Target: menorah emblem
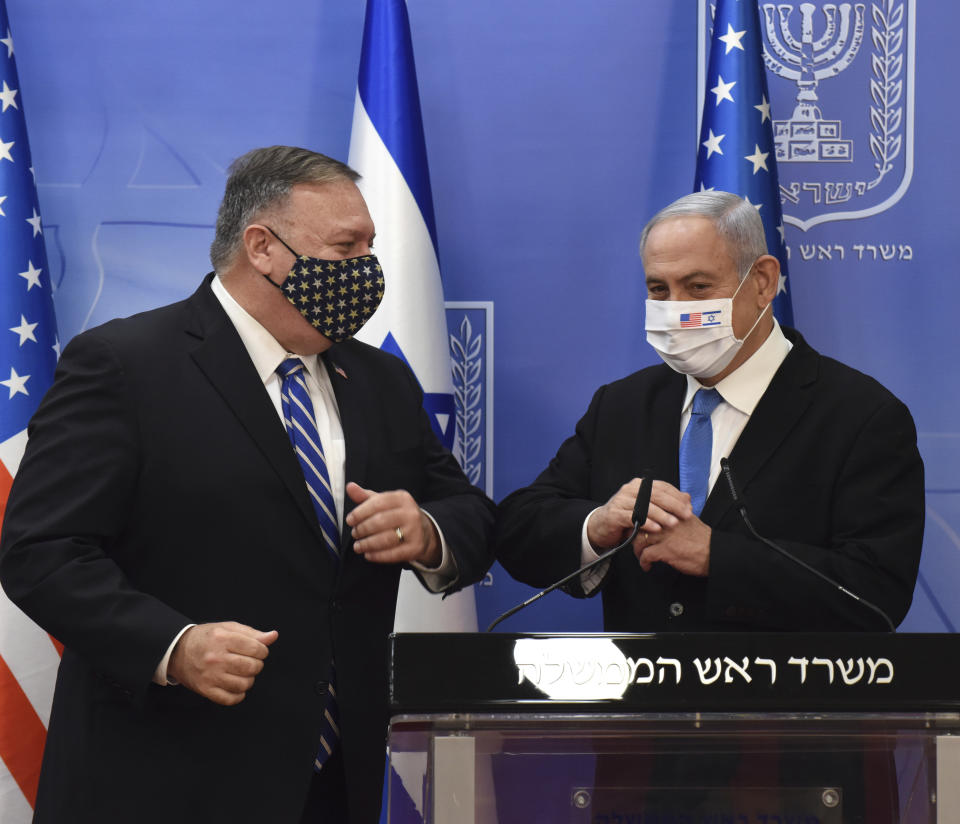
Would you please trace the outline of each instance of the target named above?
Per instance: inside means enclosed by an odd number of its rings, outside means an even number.
[[[778,161],[852,161],[853,141],[841,139],[841,122],[837,120],[824,120],[818,104],[817,88],[821,79],[835,76],[847,68],[857,55],[863,39],[865,6],[861,2],[852,8],[850,3],[823,5],[826,27],[819,38],[814,38],[814,14],[817,7],[812,3],[800,3],[801,22],[799,40],[791,30],[791,19],[794,9],[792,5],[767,3],[763,7],[767,40],[774,54],[764,48],[764,59],[767,67],[781,77],[795,81],[798,87],[797,102],[791,120],[774,121],[774,136]]]

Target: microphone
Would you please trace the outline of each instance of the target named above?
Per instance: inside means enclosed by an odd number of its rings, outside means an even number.
[[[721,470],[730,492],[733,503],[738,510],[744,523],[755,538],[774,550],[784,557],[808,571],[848,597],[874,612],[882,618],[889,628],[889,632],[896,632],[896,628],[889,616],[880,608],[849,590],[842,585],[819,570],[811,566],[774,542],[760,535],[755,529],[749,519],[744,502],[740,496],[734,481],[728,458],[720,458]]]
[[[631,518],[634,527],[627,539],[617,546],[606,551],[598,557],[520,604],[508,610],[491,623],[485,631],[489,633],[500,623],[561,586],[605,561],[610,559],[620,551],[631,544],[639,532],[642,525],[646,521],[651,497],[653,480],[651,471],[644,471],[642,479],[635,502]]]

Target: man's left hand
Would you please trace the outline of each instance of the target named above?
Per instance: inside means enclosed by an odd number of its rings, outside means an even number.
[[[690,513],[673,519],[672,523],[661,523],[662,531],[654,533],[644,533],[634,541],[634,552],[644,571],[649,571],[653,563],[658,562],[666,563],[686,575],[705,577],[709,572],[711,528],[702,522],[696,515]],[[650,517],[654,520],[660,520],[651,513]]]
[[[350,481],[344,491],[357,506],[347,515],[346,522],[354,539],[354,550],[370,561],[381,563],[399,563],[415,561],[427,567],[438,567],[442,558],[440,540],[433,522],[422,512],[414,498],[405,490],[378,492],[368,490]]]

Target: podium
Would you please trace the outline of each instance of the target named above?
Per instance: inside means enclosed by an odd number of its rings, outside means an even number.
[[[464,824],[551,822],[589,824],[942,824],[960,822],[960,638],[944,634],[679,633],[640,635],[397,634],[391,637],[388,820],[393,823]]]

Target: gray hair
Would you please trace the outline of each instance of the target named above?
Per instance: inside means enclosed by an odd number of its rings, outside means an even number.
[[[361,176],[344,163],[307,149],[285,146],[273,146],[253,150],[238,158],[231,164],[223,198],[219,209],[214,240],[210,249],[210,256],[214,269],[219,271],[231,263],[241,246],[244,231],[257,215],[268,209],[284,205],[294,185],[302,183],[324,183],[342,180],[356,181]]]
[[[640,240],[639,252],[642,259],[650,231],[658,224],[672,218],[697,216],[711,220],[719,236],[724,239],[741,281],[756,259],[768,253],[763,224],[756,208],[734,194],[721,191],[701,191],[685,195],[657,212],[644,228]]]

